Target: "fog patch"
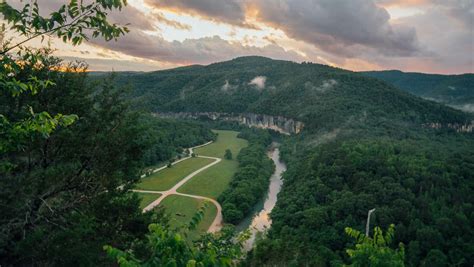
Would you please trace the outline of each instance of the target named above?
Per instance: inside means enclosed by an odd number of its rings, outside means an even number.
[[[239,87],[237,86],[239,85],[234,85],[230,84],[228,80],[225,80],[224,86],[223,84],[221,87],[221,91],[225,92],[229,92]]]
[[[470,103],[468,104],[452,105],[448,105],[451,106],[453,108],[460,110],[465,112],[474,113],[474,104]]]
[[[266,88],[271,91],[275,91],[277,89],[276,86],[273,85]]]
[[[440,103],[442,101],[440,100],[432,97],[422,96],[421,96],[423,99],[431,101]]]
[[[332,79],[327,80],[323,81],[322,85],[319,87],[319,91],[320,90],[324,92],[333,88],[334,88],[334,86],[338,84],[336,80]]]
[[[230,88],[231,90],[231,87],[228,81],[229,80],[225,80],[225,84],[221,87],[221,90],[225,92],[229,90]]]
[[[328,143],[333,140],[335,140],[341,131],[341,128],[335,128],[333,130],[321,133],[318,134],[307,142],[307,146],[314,147],[318,146],[322,144]]]
[[[180,100],[185,100],[186,98],[186,94],[194,89],[194,87],[192,86],[188,87],[184,87],[180,92],[179,96]]]
[[[309,81],[305,83],[304,87],[308,90],[320,92],[322,93],[334,88],[338,83],[337,81],[333,79],[328,79],[330,80],[324,80],[321,85],[317,86],[310,82]]]
[[[248,84],[250,85],[254,85],[260,90],[265,88],[265,84],[267,77],[263,76],[257,76],[251,80]]]

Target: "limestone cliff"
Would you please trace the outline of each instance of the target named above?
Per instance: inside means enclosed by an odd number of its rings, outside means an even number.
[[[240,114],[232,113],[206,112],[179,112],[177,113],[154,113],[155,116],[166,118],[185,119],[202,119],[202,118],[214,120],[232,121],[236,121],[244,125],[251,127],[255,127],[274,130],[287,135],[294,134],[298,134],[303,129],[304,125],[302,122],[281,116],[276,116],[263,114],[245,113]]]

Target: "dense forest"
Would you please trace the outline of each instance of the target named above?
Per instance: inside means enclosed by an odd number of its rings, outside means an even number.
[[[380,79],[410,93],[432,100],[450,105],[456,108],[470,112],[474,112],[474,74],[447,75],[416,73],[408,73],[394,70],[392,71],[379,71],[363,72],[364,75]]]
[[[203,143],[213,139],[214,135],[209,129],[195,123],[163,120],[131,110],[125,98],[125,88],[115,88],[112,76],[99,84],[89,84],[85,72],[74,72],[78,65],[69,65],[66,72],[53,72],[49,70],[65,64],[48,54],[39,54],[45,64],[39,69],[22,69],[16,78],[27,80],[30,75],[40,78],[47,76],[52,85],[36,93],[26,93],[15,97],[2,90],[0,100],[0,113],[13,120],[23,120],[30,115],[31,110],[39,110],[53,114],[74,114],[78,119],[67,127],[59,127],[52,133],[39,132],[31,135],[8,152],[1,155],[2,166],[0,183],[1,215],[0,257],[5,264],[26,265],[33,263],[49,265],[104,264],[108,261],[102,249],[104,244],[114,244],[126,249],[134,239],[143,238],[148,231],[147,226],[153,222],[153,213],[142,214],[139,205],[140,199],[124,190],[117,190],[118,185],[135,183],[143,168],[161,161],[169,159],[185,147]]]
[[[438,123],[443,126],[470,123],[473,116],[400,90],[380,80],[349,71],[312,63],[297,63],[260,57],[245,57],[206,66],[192,66],[150,73],[118,73],[115,77],[102,73],[87,74],[83,63],[63,63],[48,49],[28,49],[15,42],[2,43],[0,71],[0,224],[0,264],[7,266],[108,266],[118,264],[126,266],[233,266],[237,264],[259,266],[339,266],[343,264],[358,266],[471,266],[474,262],[474,183],[474,133],[461,133],[450,127],[430,128],[426,124]],[[206,234],[194,242],[187,242],[186,237],[204,215],[199,209],[190,224],[174,230],[161,210],[142,213],[137,195],[128,191],[137,182],[145,167],[170,159],[181,152],[182,148],[215,138],[208,125],[240,126],[215,122],[198,123],[164,120],[149,115],[157,111],[194,111],[249,112],[285,116],[305,123],[302,133],[282,139],[282,158],[288,166],[276,206],[271,215],[272,226],[244,260],[241,251],[241,237],[235,237],[232,227],[225,227],[218,235]],[[68,43],[79,45],[87,38],[115,39],[127,32],[127,28],[108,22],[106,12],[121,9],[126,1],[95,0],[90,3],[72,0],[46,17],[41,16],[36,5],[26,5],[18,11],[4,2],[0,3],[0,11],[10,29],[26,39],[53,34]],[[271,140],[271,133],[248,129],[242,131],[241,137],[248,139],[250,145],[237,156],[240,166],[227,192],[221,196],[226,221],[235,222],[247,213],[266,189],[273,166],[264,151]],[[370,229],[377,225],[368,237],[362,234],[369,210],[375,209]]]
[[[345,227],[363,230],[369,209],[376,208],[372,224],[386,229],[394,223],[394,250],[400,242],[404,247],[403,262],[409,266],[443,266],[447,264],[467,266],[474,261],[472,242],[473,234],[472,199],[473,155],[469,148],[474,147],[473,133],[457,133],[455,129],[446,127],[449,123],[469,124],[473,116],[437,103],[421,99],[374,78],[367,78],[360,74],[316,64],[306,63],[301,64],[258,57],[245,57],[206,66],[194,66],[152,73],[124,74],[127,79],[140,85],[132,94],[132,101],[147,101],[154,104],[150,111],[190,111],[247,112],[285,116],[302,121],[305,125],[303,133],[283,139],[282,158],[289,165],[275,210],[271,215],[273,226],[249,256],[246,264],[257,266],[268,265],[294,265],[327,266],[351,263],[351,259],[345,248],[355,245],[354,240],[344,232]],[[261,87],[248,83],[257,76],[265,77],[265,85]],[[445,127],[435,129],[423,127],[430,123],[439,123]],[[228,221],[230,215],[224,211]]]
[[[120,250],[129,251],[137,246],[144,250],[139,256],[150,256],[155,263],[158,259],[167,264],[174,260],[167,255],[145,254],[147,236],[152,236],[158,228],[173,241],[180,233],[172,231],[162,210],[143,213],[140,207],[140,197],[128,191],[138,181],[144,167],[172,157],[183,148],[216,138],[209,128],[193,123],[158,119],[130,107],[127,87],[117,86],[111,75],[107,75],[99,81],[89,82],[86,64],[62,62],[51,49],[32,49],[15,44],[17,40],[2,40],[0,76],[0,266],[110,266],[118,261],[117,254]],[[87,36],[81,31],[85,26],[107,41],[122,35],[127,31],[120,26],[108,22],[104,12],[123,8],[124,1],[96,1],[88,4],[72,1],[48,17],[41,17],[36,4],[25,4],[24,9],[16,10],[4,2],[0,3],[0,11],[8,25],[25,38],[53,32],[67,42],[78,44]],[[198,249],[199,245],[182,243],[175,256],[186,264],[190,261],[212,264],[220,260],[223,266],[228,266],[229,258],[237,258],[238,244],[228,246],[229,252],[215,256],[217,244],[231,237],[206,236],[203,240],[209,249]],[[163,240],[160,245],[170,245]],[[183,254],[184,246],[189,253]],[[78,9],[84,12],[79,17]],[[33,19],[18,19],[26,16]]]
[[[151,141],[145,153],[143,161],[146,166],[151,166],[168,161],[177,156],[179,156],[184,152],[183,149],[206,143],[207,142],[215,139],[215,134],[207,127],[199,123],[191,121],[180,121],[165,119],[160,119],[150,115],[143,114],[137,122],[146,129],[146,138],[150,139]]]
[[[273,223],[267,239],[263,240],[254,251],[254,266],[277,264],[282,261],[297,265],[324,266],[345,263],[348,257],[345,248],[353,242],[344,233],[344,228],[349,226],[364,230],[368,210],[376,207],[371,223],[385,228],[394,222],[396,243],[402,242],[405,246],[406,263],[410,266],[442,266],[451,265],[460,266],[469,265],[474,258],[474,248],[472,242],[474,235],[472,222],[474,221],[473,196],[474,182],[473,177],[474,161],[473,142],[464,138],[454,140],[447,136],[442,136],[433,141],[427,139],[409,140],[378,139],[337,141],[321,145],[309,153],[305,153],[293,158],[285,175],[283,189],[278,196],[278,203],[272,214]]]
[[[242,57],[232,60],[213,64],[206,66],[192,66],[163,71],[144,73],[124,73],[118,75],[117,80],[120,84],[129,83],[134,89],[131,93],[132,101],[141,108],[151,111],[166,111],[177,112],[188,111],[249,112],[289,117],[305,123],[305,127],[312,132],[319,130],[329,130],[339,128],[370,127],[388,123],[401,127],[412,125],[418,126],[422,123],[464,123],[472,118],[461,112],[447,108],[443,105],[418,98],[395,88],[377,79],[367,77],[360,74],[319,64],[305,63],[301,64],[261,57]],[[258,85],[251,82],[258,77],[262,80]],[[96,78],[101,76],[96,74]]]
[[[238,170],[234,175],[228,189],[219,197],[218,201],[222,203],[224,220],[229,223],[238,224],[252,209],[255,205],[264,195],[268,187],[270,177],[274,170],[273,162],[267,157],[267,149],[272,140],[270,134],[264,130],[251,128],[243,130],[238,137],[245,139],[249,141],[249,145],[241,150],[237,158],[239,163]]]

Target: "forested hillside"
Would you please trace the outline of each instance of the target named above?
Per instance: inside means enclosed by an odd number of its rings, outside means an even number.
[[[276,115],[281,115],[305,122],[306,126],[312,130],[337,128],[343,126],[356,126],[385,123],[396,124],[420,124],[424,122],[464,122],[468,120],[465,114],[438,104],[418,99],[379,80],[366,77],[360,74],[323,65],[307,63],[300,64],[287,61],[274,60],[262,57],[241,57],[233,60],[204,66],[192,66],[162,71],[146,73],[126,73],[118,75],[118,83],[128,83],[134,88],[132,96],[137,106],[150,111],[170,111],[174,112],[191,111],[248,112]]]
[[[392,71],[379,71],[363,72],[364,75],[380,79],[395,86],[396,87],[416,95],[442,103],[447,104],[459,109],[470,112],[474,112],[474,74],[448,75],[429,74],[419,73],[408,73],[394,70]]]
[[[379,266],[471,266],[474,262],[474,189],[473,132],[457,132],[454,126],[471,123],[472,115],[411,95],[380,80],[349,71],[311,63],[300,64],[260,57],[245,57],[206,66],[191,66],[149,73],[127,72],[112,76],[107,73],[86,73],[87,66],[82,63],[64,63],[48,48],[30,49],[21,45],[28,40],[53,35],[72,45],[80,45],[83,40],[100,37],[106,41],[116,39],[128,32],[127,28],[107,21],[107,12],[120,11],[127,3],[122,0],[98,0],[87,3],[72,0],[43,17],[35,0],[16,9],[5,2],[0,3],[0,11],[9,29],[26,41],[2,41],[0,78],[0,265],[11,266],[129,266],[232,266],[238,264],[256,266],[336,266],[353,263],[357,266],[366,266],[369,260]],[[219,234],[205,234],[192,243],[186,238],[203,218],[206,205],[198,209],[187,225],[173,227],[161,211],[142,212],[138,195],[130,191],[148,166],[161,163],[176,156],[186,147],[215,139],[207,124],[160,119],[150,114],[157,111],[178,112],[188,111],[249,112],[293,118],[306,124],[301,134],[282,138],[281,154],[288,167],[275,209],[271,215],[272,226],[248,255],[241,255],[241,237],[236,238],[233,228],[224,226]],[[247,130],[241,134],[250,144],[238,154],[239,168],[220,200],[225,221],[236,223],[249,212],[267,188],[273,165],[264,152],[271,139],[270,132]],[[372,225],[388,229],[384,237],[379,228],[368,237],[361,236],[369,209],[375,209]],[[448,85],[458,89],[464,81]],[[233,156],[229,149],[224,155],[227,160]]]
[[[398,89],[382,81],[349,71],[311,63],[300,64],[259,57],[246,57],[207,66],[194,66],[150,73],[135,73],[119,74],[119,79],[129,81],[133,88],[132,101],[152,112],[161,111],[175,112],[186,111],[248,112],[284,116],[302,121],[305,125],[302,133],[285,139],[281,151],[288,168],[275,210],[271,215],[273,226],[249,256],[246,264],[255,266],[292,265],[326,266],[352,262],[345,250],[355,242],[343,232],[345,227],[364,230],[368,210],[376,208],[372,224],[387,229],[391,223],[395,225],[394,248],[401,242],[405,245],[404,263],[409,266],[443,266],[447,264],[469,266],[474,260],[474,249],[471,241],[474,237],[472,198],[474,187],[472,183],[474,138],[472,133],[458,133],[447,124],[470,124],[472,116],[444,105],[423,99]],[[426,128],[427,123],[440,123],[443,127],[436,129]]]
[[[468,266],[474,261],[474,248],[472,242],[474,237],[473,224],[474,219],[473,198],[474,183],[473,178],[474,158],[472,137],[453,138],[448,135],[432,136],[433,141],[422,138],[403,140],[396,140],[385,138],[367,140],[362,139],[331,142],[291,158],[282,191],[278,196],[278,203],[272,214],[273,225],[267,237],[256,248],[251,262],[254,266],[277,265],[282,261],[300,266],[330,266],[348,261],[346,249],[353,241],[344,234],[344,228],[348,226],[364,231],[368,210],[376,208],[371,224],[386,227],[391,224],[395,224],[395,246],[401,241],[405,246],[405,261],[408,266],[445,266],[449,265]]]

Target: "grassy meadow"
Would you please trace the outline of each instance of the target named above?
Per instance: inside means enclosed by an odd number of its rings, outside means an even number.
[[[196,170],[209,164],[214,161],[212,159],[200,158],[190,158],[174,165],[170,168],[166,168],[160,171],[142,179],[140,183],[136,187],[137,189],[163,191],[171,189],[174,185],[190,174]]]
[[[189,194],[205,196],[216,199],[227,187],[238,167],[238,163],[236,158],[241,149],[247,146],[248,142],[243,139],[237,138],[238,132],[232,131],[227,131],[217,130],[214,132],[218,133],[218,137],[215,142],[207,146],[194,150],[198,155],[220,157],[222,161],[210,168],[205,170],[194,177],[178,189],[179,192]],[[224,154],[226,149],[231,149],[233,156],[232,160],[224,159]]]
[[[166,211],[170,216],[170,224],[177,227],[188,224],[199,209],[203,206],[206,201],[189,197],[177,195],[169,195],[161,202],[160,206],[164,207]],[[214,204],[208,202],[207,207],[205,211],[203,219],[200,223],[198,227],[192,234],[202,233],[206,232],[212,223],[217,213],[217,209]]]
[[[230,149],[232,153],[234,158],[237,156],[241,148],[245,147],[249,143],[245,139],[237,138],[238,132],[234,131],[218,130],[214,130],[212,131],[218,134],[217,140],[211,144],[206,146],[195,149],[194,152],[199,155],[206,156],[210,156],[215,157],[224,158],[225,150]]]
[[[143,209],[155,200],[157,199],[162,195],[158,193],[137,193],[141,199],[142,199],[140,204],[140,208]]]

